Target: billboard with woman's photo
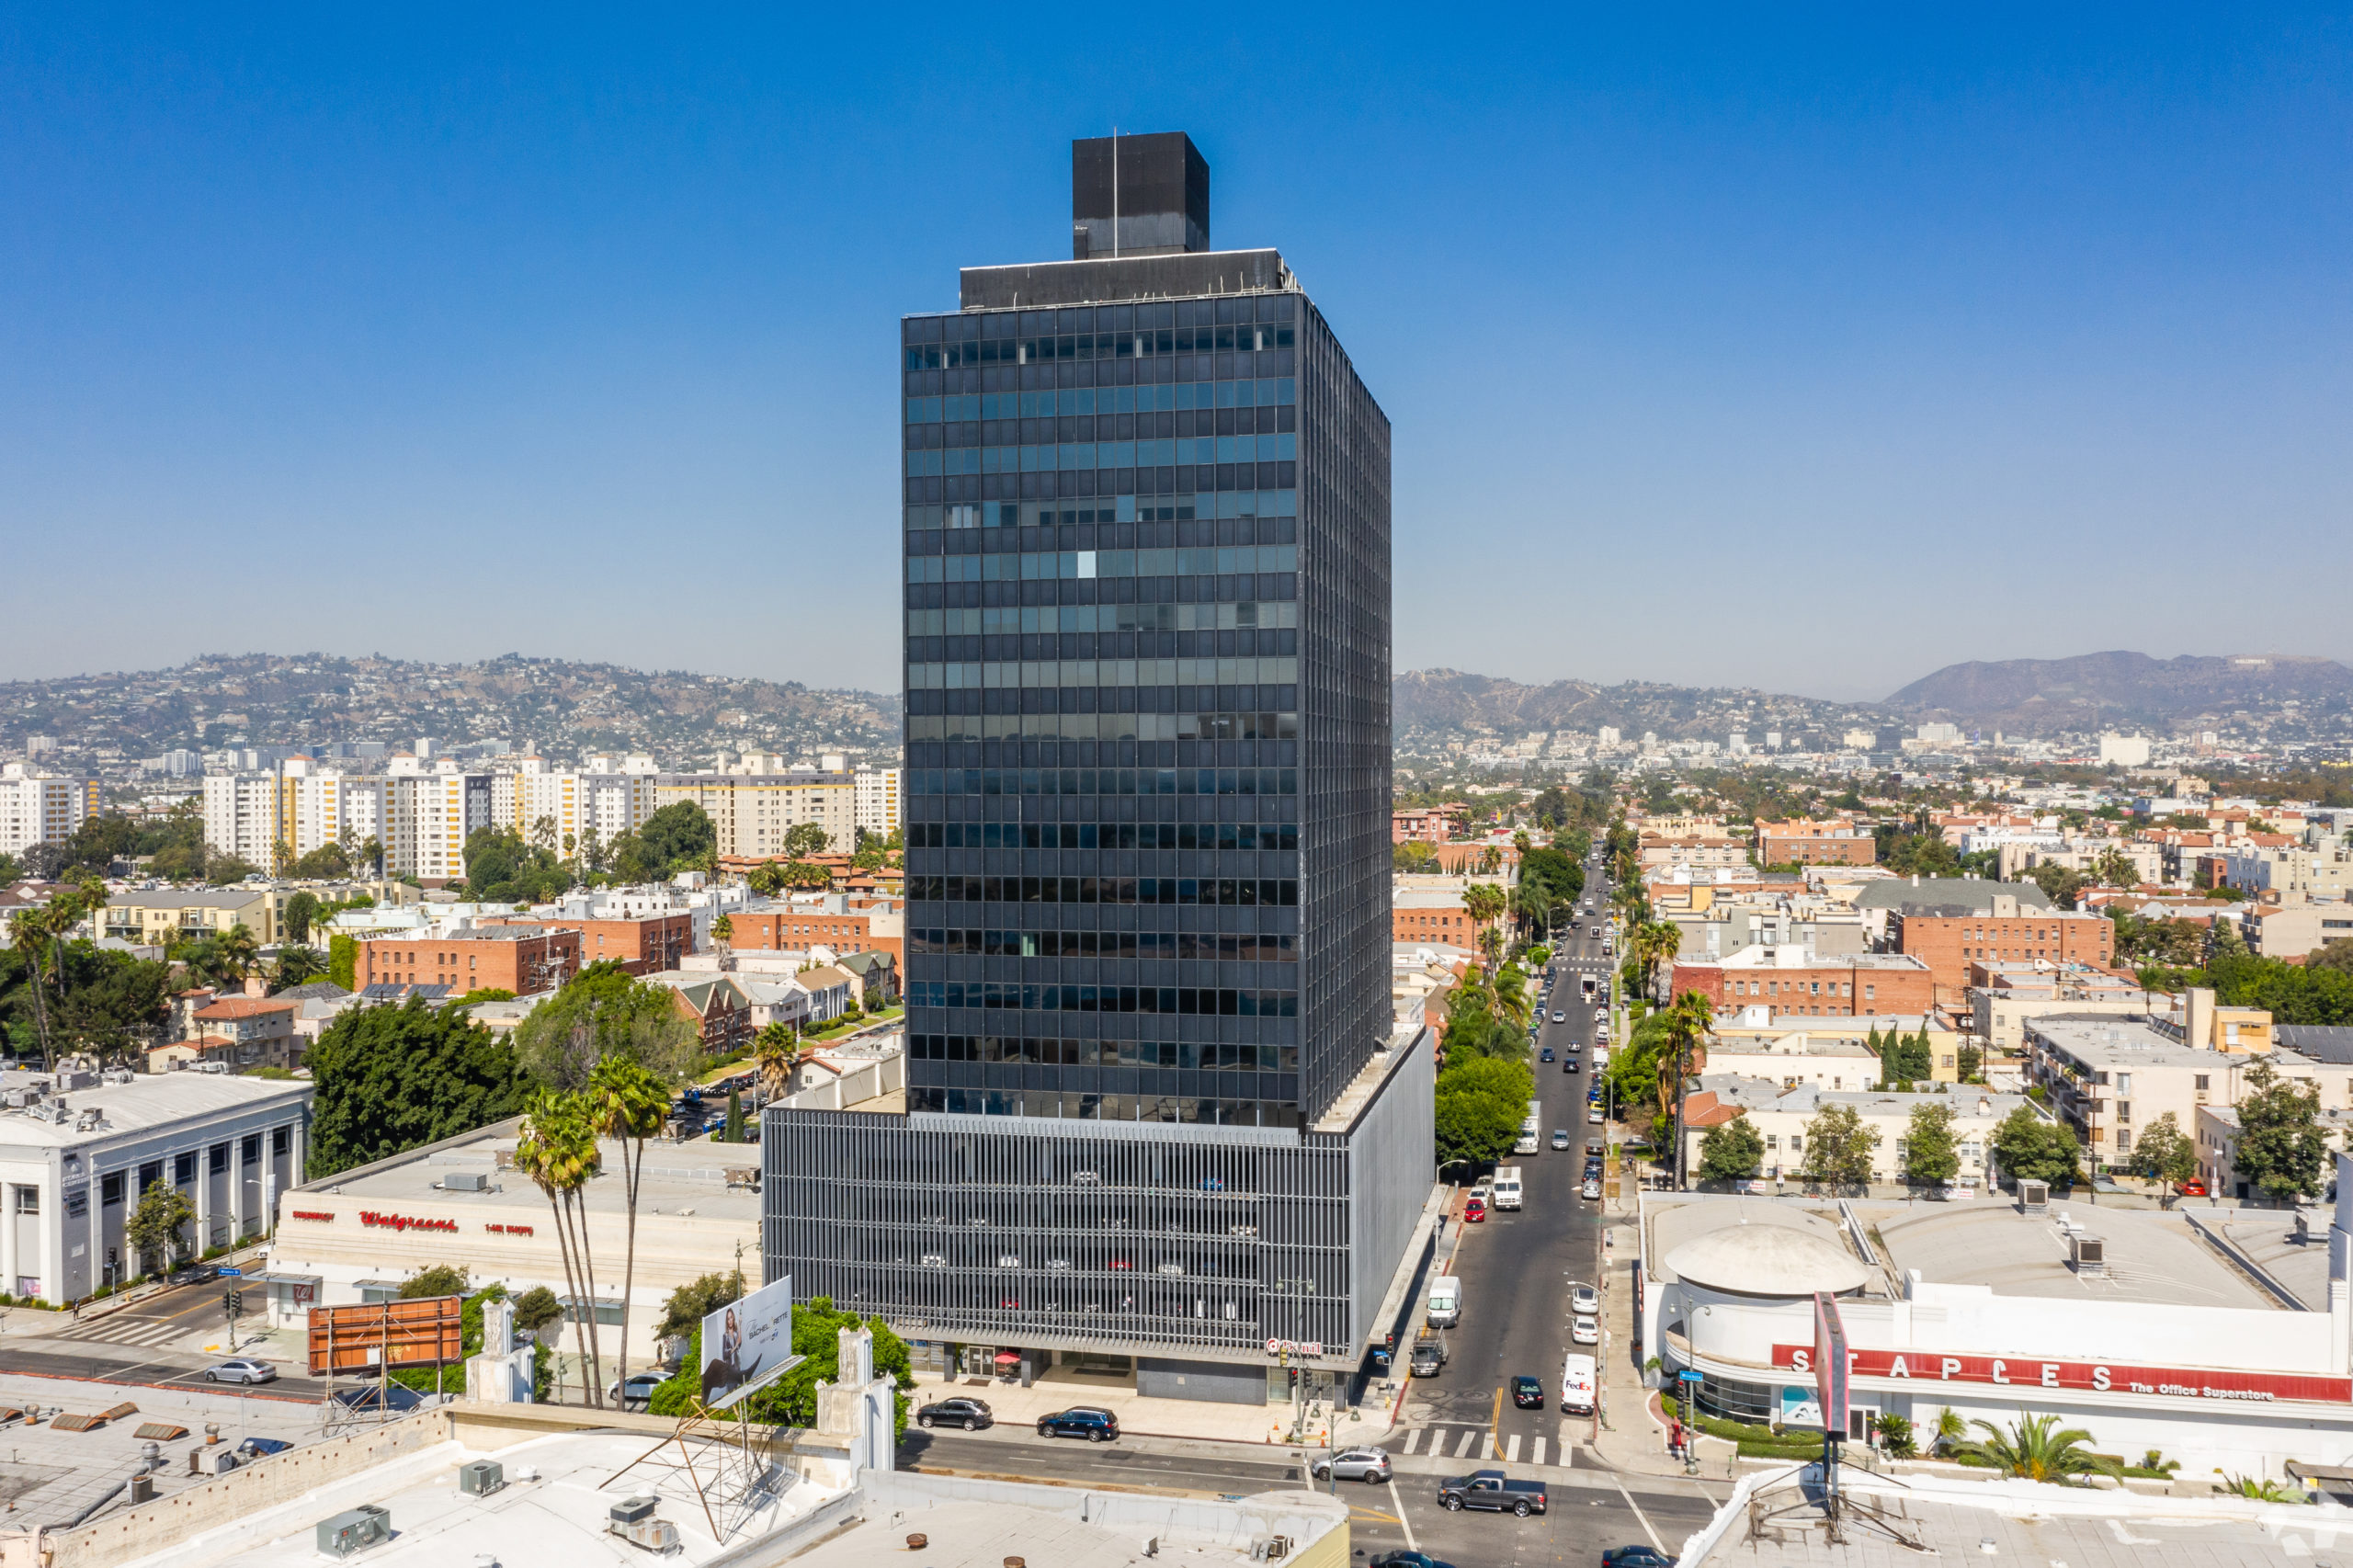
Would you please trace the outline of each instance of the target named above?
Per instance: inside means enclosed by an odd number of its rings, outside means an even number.
[[[700,1383],[702,1403],[710,1409],[724,1408],[777,1373],[790,1358],[792,1349],[791,1286],[789,1275],[706,1315],[702,1324]]]

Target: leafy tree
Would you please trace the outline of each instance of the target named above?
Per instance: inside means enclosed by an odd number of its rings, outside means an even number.
[[[1957,1073],[1962,1082],[1971,1083],[1981,1081],[1984,1062],[1984,1048],[1969,1042],[1968,1037],[1964,1037],[1957,1051]]]
[[[2086,883],[2081,873],[2052,862],[2045,862],[2029,869],[2027,878],[2037,886],[2061,909],[2076,908],[2078,895]]]
[[[1407,874],[1432,874],[1438,869],[1438,858],[1434,846],[1419,840],[1406,840],[1397,843],[1392,849],[1392,868],[1396,872]]]
[[[1899,1150],[1903,1179],[1916,1186],[1940,1186],[1952,1180],[1960,1171],[1960,1157],[1951,1108],[1944,1104],[1930,1102],[1914,1108]]]
[[[554,996],[539,1006],[515,1031],[515,1051],[520,1069],[537,1084],[566,1090],[585,1085],[599,1062],[614,1056],[637,1062],[668,1084],[681,1083],[701,1062],[699,1029],[681,1013],[674,990],[635,978],[611,962],[597,962],[583,970]]]
[[[1730,1121],[1710,1128],[1700,1138],[1697,1176],[1702,1181],[1734,1181],[1755,1176],[1761,1167],[1765,1149],[1762,1135],[1743,1112]]]
[[[275,979],[280,988],[296,986],[324,975],[327,968],[326,960],[317,950],[307,946],[291,945],[281,948],[277,964]]]
[[[60,1038],[74,1049],[108,1060],[125,1060],[154,1042],[168,1016],[170,973],[168,965],[78,942],[62,951],[61,993],[54,1018]]]
[[[2056,1429],[2056,1415],[2028,1415],[2022,1413],[2018,1424],[2006,1435],[1989,1422],[1977,1420],[1971,1423],[1984,1432],[1985,1437],[1952,1445],[1957,1452],[1972,1456],[2006,1475],[2040,1482],[2063,1482],[2067,1477],[2087,1473],[2104,1468],[2088,1448],[2092,1439],[2089,1432],[2077,1428]]]
[[[831,846],[830,836],[820,824],[804,822],[789,828],[784,835],[782,846],[788,859],[805,859],[813,856],[828,853]]]
[[[2195,1177],[2199,1167],[2195,1148],[2189,1137],[2181,1131],[2173,1112],[2165,1112],[2143,1129],[2134,1139],[2127,1167],[2131,1174],[2172,1187]]]
[[[166,1263],[188,1249],[183,1232],[195,1218],[195,1209],[187,1196],[158,1179],[147,1187],[126,1226],[125,1234],[135,1257],[142,1261],[160,1254]]]
[[[2340,937],[2328,942],[2307,958],[2305,967],[2309,970],[2325,970],[2353,976],[2353,937]]]
[[[286,940],[297,943],[308,942],[311,924],[318,917],[321,903],[315,895],[306,890],[295,893],[288,902],[282,913],[283,936]]]
[[[692,1334],[709,1313],[738,1300],[745,1293],[744,1278],[740,1270],[724,1273],[709,1273],[674,1290],[666,1301],[664,1317],[654,1331],[656,1338],[668,1338]]]
[[[685,869],[708,869],[714,858],[717,840],[715,826],[701,806],[688,800],[663,807],[647,819],[636,834],[653,865],[659,868],[654,874],[665,877]]]
[[[2044,1119],[2023,1105],[2010,1114],[1996,1129],[1991,1143],[1999,1173],[2012,1181],[2036,1180],[2064,1187],[2073,1186],[2080,1166],[2081,1150],[2073,1131],[2063,1122]]]
[[[2258,1007],[2270,1012],[2278,1023],[2336,1025],[2353,1024],[2353,975],[2332,966],[2294,965],[2242,952],[2218,955],[2208,968],[2207,979],[2223,1006]]]
[[[329,937],[327,975],[332,982],[348,991],[357,990],[357,938],[347,935],[334,935]]]
[[[397,1299],[413,1300],[467,1294],[470,1287],[469,1271],[462,1267],[448,1265],[431,1265],[421,1269],[403,1282],[397,1293]]]
[[[536,1286],[515,1299],[514,1318],[516,1326],[527,1333],[536,1334],[549,1323],[559,1321],[563,1315],[562,1305],[555,1294],[545,1286]]]
[[[2282,1079],[2268,1062],[2257,1062],[2246,1074],[2247,1093],[2237,1107],[2240,1130],[2232,1153],[2232,1165],[2268,1198],[2280,1202],[2321,1192],[2326,1153],[2326,1135],[2320,1124],[2320,1103],[2317,1085]]]
[[[1877,1130],[1864,1123],[1854,1109],[1842,1104],[1824,1108],[1807,1122],[1805,1159],[1800,1172],[1808,1182],[1836,1187],[1858,1187],[1869,1184],[1872,1174],[1872,1154],[1881,1139]]]
[[[904,1392],[915,1387],[906,1344],[879,1317],[860,1321],[855,1313],[836,1311],[831,1299],[822,1297],[792,1309],[792,1351],[805,1359],[776,1381],[719,1415],[719,1418],[804,1428],[814,1425],[816,1385],[839,1381],[839,1333],[846,1328],[866,1327],[871,1334],[876,1376],[890,1379],[901,1392],[895,1398],[894,1436],[903,1437],[910,1405]],[[688,1415],[699,1396],[702,1360],[699,1323],[692,1335],[692,1347],[678,1373],[656,1389],[648,1408],[655,1415]]]
[[[315,1087],[312,1176],[325,1176],[485,1125],[519,1111],[527,1085],[510,1046],[460,1013],[438,1012],[415,996],[403,1006],[355,1007],[337,1017],[306,1056]]]
[[[545,844],[527,841],[514,829],[480,828],[467,837],[464,853],[468,890],[474,898],[487,902],[533,903],[551,901],[574,886],[575,877]]]
[[[1450,1058],[1445,1071],[1438,1075],[1436,1087],[1437,1153],[1441,1164],[1462,1160],[1483,1163],[1503,1158],[1515,1143],[1533,1091],[1533,1074],[1525,1063],[1489,1057]]]
[[[308,852],[291,861],[287,872],[294,878],[311,880],[339,880],[349,876],[353,869],[348,853],[341,844],[330,842]]]

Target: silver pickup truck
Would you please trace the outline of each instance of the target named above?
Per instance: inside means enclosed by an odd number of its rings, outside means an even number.
[[[1548,1498],[1545,1484],[1540,1481],[1518,1481],[1509,1479],[1502,1471],[1490,1469],[1474,1471],[1471,1475],[1441,1482],[1438,1501],[1449,1511],[1473,1510],[1511,1512],[1519,1517],[1547,1513]]]

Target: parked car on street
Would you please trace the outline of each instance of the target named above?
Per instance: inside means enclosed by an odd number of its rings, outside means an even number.
[[[212,1265],[199,1263],[187,1263],[171,1271],[167,1277],[167,1284],[174,1286],[181,1286],[208,1283],[220,1278],[220,1269]]]
[[[1329,1480],[1336,1473],[1338,1479],[1380,1483],[1387,1483],[1392,1473],[1391,1458],[1386,1451],[1378,1448],[1355,1448],[1347,1449],[1316,1463],[1312,1473],[1316,1480]]]
[[[1588,1178],[1584,1181],[1580,1189],[1581,1198],[1586,1200],[1599,1200],[1603,1195],[1601,1182],[1595,1178]]]
[[[617,1381],[608,1386],[608,1398],[613,1400],[624,1409],[636,1405],[649,1405],[654,1393],[668,1378],[665,1373],[642,1372],[630,1375],[626,1386]]]
[[[1414,1550],[1398,1550],[1370,1558],[1369,1568],[1455,1568],[1452,1564]]]
[[[1599,1338],[1597,1320],[1587,1317],[1579,1317],[1572,1319],[1571,1336],[1573,1343],[1583,1345],[1597,1345]]]
[[[1544,1483],[1538,1481],[1515,1481],[1499,1470],[1483,1470],[1440,1483],[1438,1501],[1449,1511],[1509,1511],[1522,1517],[1547,1512],[1548,1499]]]
[[[1600,1304],[1597,1291],[1589,1284],[1578,1283],[1572,1286],[1570,1293],[1570,1304],[1573,1313],[1586,1316],[1597,1315]]]
[[[1550,1063],[1555,1061],[1555,1052],[1551,1047],[1545,1047],[1540,1050],[1540,1063]]]
[[[1487,1216],[1487,1206],[1484,1200],[1474,1195],[1466,1201],[1464,1218],[1467,1222],[1483,1222]]]
[[[955,1426],[969,1430],[983,1430],[994,1425],[992,1408],[983,1400],[960,1396],[938,1401],[922,1406],[916,1413],[917,1425],[926,1428],[940,1426]]]
[[[1036,1425],[1039,1436],[1080,1437],[1096,1442],[1115,1440],[1120,1436],[1116,1419],[1110,1412],[1095,1407],[1074,1407],[1040,1417]]]
[[[1602,1568],[1675,1568],[1675,1560],[1647,1544],[1635,1544],[1605,1550],[1600,1559]]]
[[[205,1377],[211,1382],[231,1382],[249,1385],[274,1381],[278,1375],[273,1366],[266,1361],[241,1358],[227,1359],[206,1369]]]

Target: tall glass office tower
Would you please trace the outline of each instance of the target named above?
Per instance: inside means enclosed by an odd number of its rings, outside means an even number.
[[[1390,427],[1334,335],[1275,250],[1210,251],[1209,168],[1187,136],[1177,133],[1074,143],[1073,260],[964,270],[960,310],[901,322],[906,733],[908,1062],[905,1116],[772,1114],[767,1125],[769,1274],[890,1315],[912,1337],[1034,1359],[1056,1353],[1131,1359],[1142,1386],[1217,1398],[1265,1398],[1266,1342],[1315,1345],[1322,1365],[1341,1366],[1385,1298],[1430,1178],[1428,1050],[1395,1039],[1389,987]]]

